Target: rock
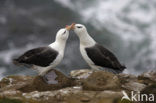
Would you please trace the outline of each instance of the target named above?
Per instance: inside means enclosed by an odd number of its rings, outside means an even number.
[[[84,69],[80,69],[82,70],[75,70],[71,71],[70,76],[73,78],[82,79],[86,79],[92,72],[92,70]]]
[[[122,88],[127,90],[130,91],[139,91],[143,90],[146,86],[145,84],[141,83],[140,82],[136,76],[135,75],[127,74],[119,74],[118,77],[120,80],[120,82],[122,86],[121,85]]]
[[[148,94],[146,95],[153,94],[154,94],[154,100],[156,100],[156,83],[153,84],[148,86],[141,91],[142,94]],[[155,103],[154,101],[153,103]],[[151,103],[152,103],[152,102],[151,101]]]
[[[47,84],[43,79],[43,77],[39,76],[32,77],[28,76],[10,76],[3,79],[2,80],[0,83],[0,91],[11,90],[18,90],[24,92],[41,91],[53,90],[60,89],[65,87],[69,87],[75,85],[74,82],[75,84],[74,80],[66,76],[60,72],[56,70],[53,69],[49,72],[55,72],[56,76],[57,75],[56,79],[57,83],[51,84]]]
[[[96,98],[100,100],[100,102],[98,103],[120,103],[122,96],[123,96],[121,92],[119,92],[104,90],[106,91],[103,91],[96,95]],[[96,103],[96,102],[95,101],[95,103]]]
[[[62,73],[54,69],[53,69],[49,72],[54,72],[56,76],[56,77],[55,81],[54,80],[53,82],[54,84],[47,84],[43,79],[41,76],[37,76],[33,79],[32,83],[31,83],[26,86],[19,89],[21,91],[26,92],[37,91],[35,90],[40,91],[55,90],[63,88],[68,87],[75,85],[75,83],[74,79],[70,78],[66,76]],[[54,79],[53,77],[52,79]],[[54,82],[55,82],[57,82],[55,83]]]
[[[152,83],[156,83],[156,71],[148,71],[150,72],[146,72],[142,74],[139,76],[138,75],[138,79],[141,80],[139,81],[147,85],[151,85]]]
[[[6,91],[11,90],[16,90],[25,86],[30,83],[33,79],[33,77],[29,76],[10,76],[3,78],[0,82],[0,91],[3,91],[8,90]]]
[[[3,98],[5,99],[0,99],[0,103],[23,103],[23,102],[17,99],[13,99]]]
[[[132,103],[134,102],[126,99],[124,99],[119,103]]]
[[[130,91],[139,91],[143,90],[146,86],[147,85],[143,84],[136,82],[129,82],[121,86],[124,88]]]
[[[107,90],[116,90],[120,89],[121,85],[120,87],[120,82],[117,76],[109,72],[101,71],[96,71],[92,73],[89,77],[84,80],[82,85],[84,90],[100,90],[98,91]]]
[[[23,102],[21,103],[114,103],[114,101],[119,101],[122,95],[122,93],[121,92],[105,91],[84,91],[80,88],[76,88],[70,87],[69,88],[59,89],[61,90],[49,91],[44,91],[42,92],[36,91],[28,93],[23,93],[20,95],[15,95],[9,98],[13,100],[15,99],[21,101]],[[9,96],[5,94],[5,97],[7,97]],[[1,92],[0,94],[2,94]]]
[[[145,76],[141,75],[137,77],[133,75],[127,74],[120,74],[116,75],[108,72],[102,71],[95,71],[91,73],[91,70],[79,70],[73,71],[71,72],[71,76],[72,78],[67,77],[63,74],[61,72],[54,70],[50,70],[45,76],[45,78],[38,76],[10,76],[3,78],[0,82],[0,103],[132,103],[132,102],[125,99],[121,101],[121,100],[124,95],[123,96],[123,91],[125,91],[128,95],[133,91],[140,91],[140,93],[147,94],[152,94],[156,95],[156,82],[153,81],[155,80],[150,80],[150,78],[154,78],[155,76],[153,73],[146,77],[146,79],[142,79],[145,78]],[[145,85],[147,84],[145,83],[149,84],[151,85]],[[75,78],[77,79],[72,79]],[[155,99],[156,101],[156,96]]]
[[[89,102],[90,100],[90,98],[86,97],[82,97],[81,96],[80,101],[85,102]]]
[[[137,82],[138,80],[138,79],[135,75],[127,74],[121,74],[123,73],[117,75],[122,85],[123,84],[130,82]]]

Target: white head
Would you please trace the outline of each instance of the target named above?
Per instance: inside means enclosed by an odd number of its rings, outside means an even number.
[[[61,29],[57,32],[55,42],[51,43],[49,46],[54,49],[63,53],[64,53],[64,51],[67,39],[68,39],[70,27],[65,27],[67,28],[63,28]]]
[[[85,26],[81,24],[77,24],[73,23],[70,25],[71,30],[72,28],[76,34],[79,38],[80,40],[80,44],[83,45],[87,46],[91,46],[95,45],[96,42],[95,42],[93,38],[89,35]]]
[[[69,34],[69,30],[67,28],[63,28],[59,30],[56,35],[56,41],[66,41],[68,38]]]
[[[80,24],[74,24],[76,25],[73,24],[72,28],[77,35],[78,36],[80,37],[81,36],[85,34],[86,32],[88,35],[86,27],[84,25]]]

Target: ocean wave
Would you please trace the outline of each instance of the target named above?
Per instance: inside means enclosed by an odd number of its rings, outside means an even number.
[[[0,51],[0,60],[6,64],[10,64],[11,63],[14,56],[24,53],[25,51],[31,49],[35,47],[38,47],[40,45],[41,46],[44,44],[38,43],[34,44],[30,43],[32,44],[28,44],[23,47],[11,47],[10,49],[6,50]]]
[[[4,67],[0,67],[0,81],[4,76],[4,74],[3,74],[6,70],[6,68]]]
[[[88,0],[81,0],[77,1],[67,0],[64,1],[60,0],[54,0],[62,5],[69,8],[82,16],[82,20],[86,23],[88,23],[98,30],[101,30],[106,29],[110,32],[117,36],[121,39],[120,42],[122,43],[116,43],[116,41],[112,41],[116,48],[117,47],[122,47],[122,49],[118,51],[118,55],[121,55],[122,60],[126,60],[123,62],[125,62],[129,69],[127,72],[132,73],[141,73],[147,70],[156,68],[156,51],[155,53],[156,47],[156,28],[156,5],[156,1],[154,0],[150,0],[150,2],[147,0],[114,0],[98,0],[94,1]]]

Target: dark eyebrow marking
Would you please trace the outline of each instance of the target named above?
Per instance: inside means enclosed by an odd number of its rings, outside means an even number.
[[[66,32],[66,30],[65,30],[63,34],[67,33]]]
[[[82,26],[77,26],[77,28],[82,28]]]

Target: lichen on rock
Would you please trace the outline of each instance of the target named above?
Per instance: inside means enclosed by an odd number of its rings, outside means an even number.
[[[151,74],[152,73],[148,72],[148,76],[144,74],[146,73],[139,75],[138,77],[133,75],[127,74],[118,74],[118,75],[103,71],[95,71],[87,70],[82,69],[84,70],[76,70],[72,71],[69,77],[66,76],[62,73],[56,70],[54,70],[50,71],[50,76],[47,72],[48,76],[47,77],[50,82],[50,83],[44,81],[43,77],[39,76],[10,76],[3,78],[0,82],[0,103],[6,101],[9,103],[121,103],[125,102],[120,100],[123,96],[122,90],[129,94],[132,91],[140,91],[140,93],[148,93],[146,94],[152,93],[156,95],[156,83],[154,78],[156,72]],[[126,102],[131,103],[130,101],[126,101]]]
[[[62,73],[56,70],[52,69],[53,70],[49,71],[55,73],[56,77],[55,80],[56,81],[52,80],[53,82],[52,84],[49,84],[46,82],[45,81],[43,78],[44,77],[39,76],[35,76],[32,81],[23,87],[19,88],[18,90],[22,91],[23,92],[27,92],[38,91],[42,91],[55,90],[63,88],[68,87],[75,85],[74,79],[70,78],[66,76]],[[55,82],[56,82],[58,83],[53,83]],[[53,79],[55,78],[50,78]],[[50,79],[49,81],[51,81]]]
[[[82,85],[84,90],[100,90],[98,91],[107,90],[116,90],[120,89],[121,85],[119,80],[117,76],[114,74],[109,72],[101,71],[96,71],[92,73],[89,77],[84,80]]]

